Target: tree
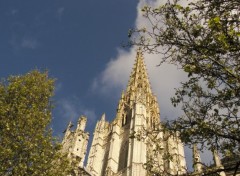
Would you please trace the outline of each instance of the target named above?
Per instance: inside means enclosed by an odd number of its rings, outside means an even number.
[[[149,22],[150,27],[145,27],[138,29],[130,30],[129,34],[130,40],[130,44],[140,46],[146,51],[150,53],[157,53],[161,55],[161,59],[160,64],[164,62],[175,64],[184,71],[188,73],[188,80],[183,83],[181,87],[176,89],[176,96],[171,99],[174,106],[181,105],[185,114],[175,120],[165,124],[167,128],[180,132],[180,136],[183,142],[191,145],[196,143],[201,144],[201,148],[215,149],[225,157],[235,157],[240,155],[240,75],[240,0],[198,0],[190,2],[186,5],[181,5],[180,0],[168,0],[166,4],[156,7],[145,6],[142,10],[144,16]],[[233,170],[240,165],[240,161]]]
[[[54,80],[48,77],[47,72],[41,73],[38,71],[33,71],[22,76],[10,76],[7,81],[2,81],[0,84],[0,156],[0,175],[17,175],[21,176],[26,175],[34,175],[38,176],[43,175],[67,175],[71,170],[69,163],[65,155],[60,152],[61,146],[53,136],[52,138],[52,132],[49,126],[51,119],[51,109],[52,111],[51,99],[54,89]]]

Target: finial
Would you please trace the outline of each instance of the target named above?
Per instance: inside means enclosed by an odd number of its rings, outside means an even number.
[[[105,121],[105,114],[104,112],[101,118],[101,121]]]
[[[74,126],[71,121],[70,121],[67,127],[63,132],[63,133],[67,133],[65,132],[70,131],[70,129]]]
[[[86,121],[87,120],[86,116],[82,115],[81,115],[78,120],[78,124],[79,123],[83,120]]]
[[[67,128],[70,129],[74,126],[71,121],[70,121]]]
[[[122,91],[121,98],[122,100],[124,97],[124,91]]]
[[[137,57],[138,57],[142,56],[143,52],[142,54],[142,48],[140,46],[137,50]]]
[[[142,52],[142,48],[140,46],[137,50],[137,52]]]

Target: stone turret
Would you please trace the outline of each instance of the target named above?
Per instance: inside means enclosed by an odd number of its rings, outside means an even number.
[[[78,123],[75,131],[71,131],[71,129],[73,126],[73,124],[71,122],[69,123],[65,132],[64,138],[62,142],[63,147],[62,151],[69,154],[68,155],[68,156],[71,160],[72,161],[77,162],[77,166],[79,167],[83,167],[83,165],[85,158],[87,147],[88,142],[89,138],[89,133],[88,133],[84,131],[85,129],[87,119],[85,116],[81,116],[78,121]]]

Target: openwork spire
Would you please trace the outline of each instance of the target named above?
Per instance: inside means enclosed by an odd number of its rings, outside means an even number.
[[[134,105],[134,104],[139,103],[144,104],[146,108],[150,111],[150,115],[148,115],[152,118],[148,120],[153,122],[151,123],[159,123],[159,105],[158,105],[156,96],[152,94],[151,88],[147,72],[146,66],[144,62],[143,54],[141,50],[142,49],[138,49],[134,66],[133,67],[127,87],[127,88],[126,92],[122,92],[121,98],[120,98],[117,110],[118,110],[118,116],[119,118],[123,118],[121,114],[127,109],[132,109]]]
[[[131,74],[128,84],[127,89],[127,93],[134,92],[136,93],[137,92],[140,90],[145,92],[146,93],[151,93],[151,87],[149,81],[149,79],[147,73],[146,67],[144,61],[143,54],[141,50],[142,49],[138,49],[135,63],[132,71]]]

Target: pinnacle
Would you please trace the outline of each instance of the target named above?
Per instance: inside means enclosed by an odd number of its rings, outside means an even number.
[[[140,88],[144,89],[150,93],[151,93],[151,90],[149,80],[148,78],[146,66],[144,62],[143,54],[141,49],[140,47],[137,51],[137,53],[135,63],[132,71],[131,74],[127,88],[127,91],[130,91],[135,90]]]
[[[144,58],[141,50],[140,48],[137,52],[134,66],[133,67],[126,91],[122,93],[121,97],[118,104],[117,110],[118,114],[117,118],[122,119],[122,115],[121,113],[127,109],[123,107],[133,108],[134,103],[140,103],[146,105],[146,107],[155,107],[155,111],[151,111],[151,118],[153,122],[159,123],[159,117],[158,119],[159,113],[159,106],[156,98],[152,93],[149,80],[148,78],[146,66],[144,62]]]
[[[70,129],[73,125],[71,121],[70,121],[68,125],[68,129]]]
[[[101,119],[101,121],[105,121],[105,113],[103,113]]]

